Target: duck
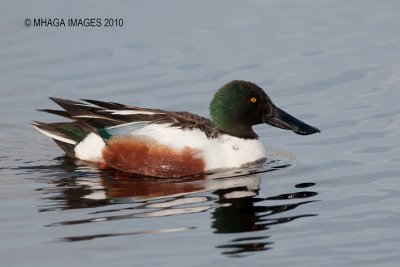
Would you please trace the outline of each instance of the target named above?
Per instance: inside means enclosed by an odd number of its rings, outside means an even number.
[[[210,104],[210,119],[185,111],[181,112],[137,107],[118,103],[86,99],[75,101],[51,97],[49,98],[63,109],[38,109],[70,120],[65,122],[47,123],[33,120],[32,125],[40,132],[54,140],[67,156],[88,162],[97,163],[102,168],[110,168],[124,173],[163,178],[176,178],[202,174],[221,169],[238,168],[244,165],[266,159],[266,151],[258,136],[253,129],[253,125],[266,124],[283,129],[290,130],[299,135],[308,135],[321,132],[320,130],[290,115],[276,106],[261,87],[252,82],[239,80],[234,80],[222,86],[215,94]]]

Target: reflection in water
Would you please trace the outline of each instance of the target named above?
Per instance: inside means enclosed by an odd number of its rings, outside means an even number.
[[[216,172],[201,176],[178,179],[160,179],[134,176],[111,170],[100,170],[94,166],[81,163],[68,158],[58,158],[53,166],[38,166],[18,168],[20,172],[41,174],[40,183],[49,185],[37,190],[42,191],[44,204],[39,207],[40,212],[69,209],[92,208],[88,214],[89,218],[67,221],[55,222],[45,226],[50,227],[94,223],[137,218],[157,218],[176,215],[202,212],[210,210],[212,215],[211,226],[215,234],[236,234],[236,238],[227,241],[227,243],[215,246],[225,254],[235,256],[245,255],[244,252],[269,250],[274,244],[271,237],[264,233],[273,225],[286,223],[298,218],[317,215],[315,214],[303,214],[292,216],[283,216],[285,212],[314,201],[294,201],[315,196],[318,193],[311,191],[298,191],[316,184],[310,182],[295,185],[292,192],[264,198],[258,197],[262,173],[274,171],[291,166],[292,162],[286,159],[263,162],[249,165],[242,169]],[[179,228],[167,228],[128,232],[102,233],[93,235],[65,237],[61,240],[71,242],[110,237],[165,233],[192,230],[195,226]],[[129,204],[122,206],[113,204]]]
[[[84,236],[80,236],[68,237],[62,239],[65,241],[71,242],[78,241],[85,241],[94,239],[99,238],[109,237],[126,236],[130,236],[148,234],[152,234],[169,233],[178,232],[187,230],[194,229],[194,227],[190,228],[173,228],[157,230],[139,231],[135,232],[131,232],[104,234],[88,235]]]
[[[240,198],[232,197],[239,194],[247,189],[238,187],[224,190],[218,190],[215,192],[219,197],[218,202],[226,205],[222,205],[213,212],[213,222],[212,226],[215,230],[215,233],[236,233],[260,231],[268,229],[272,225],[285,223],[303,217],[316,216],[316,214],[305,214],[294,216],[275,217],[278,215],[289,210],[292,210],[300,206],[314,201],[305,201],[291,204],[271,205],[254,205],[270,200],[285,200],[312,197],[318,193],[309,191],[297,192],[270,197],[264,199],[255,197],[248,196]],[[235,255],[244,252],[266,250],[272,248],[273,242],[265,242],[264,239],[268,239],[269,236],[251,236],[251,237],[232,239],[228,244],[217,246],[217,248],[229,249],[222,253]]]

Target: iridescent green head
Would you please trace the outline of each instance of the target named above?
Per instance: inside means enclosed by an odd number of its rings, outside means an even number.
[[[260,87],[253,83],[239,80],[235,80],[226,84],[216,92],[210,106],[210,112],[212,120],[215,126],[227,134],[242,138],[254,139],[258,137],[253,130],[251,126],[263,123],[267,123],[273,126],[294,131],[296,134],[306,135],[315,133],[320,131],[318,129],[298,120],[275,106],[265,92]]]

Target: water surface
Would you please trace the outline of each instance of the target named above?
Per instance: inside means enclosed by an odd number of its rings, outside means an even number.
[[[115,1],[108,3],[85,1],[58,3],[51,1],[5,1],[0,18],[0,78],[1,82],[0,115],[0,265],[9,266],[204,266],[212,264],[218,266],[266,266],[397,266],[399,261],[400,179],[400,59],[399,4],[395,1],[254,1],[187,2],[178,1],[136,2]],[[322,130],[322,134],[303,136],[262,125],[255,128],[269,153],[268,161],[255,166],[197,177],[164,181],[130,176],[66,158],[53,142],[34,130],[29,123],[33,120],[54,121],[59,119],[34,109],[56,107],[46,98],[50,96],[75,99],[88,98],[173,110],[186,110],[208,117],[208,104],[217,88],[234,79],[251,80],[264,88],[277,106]],[[115,17],[125,19],[122,28],[27,28],[23,23],[25,18],[42,17]]]

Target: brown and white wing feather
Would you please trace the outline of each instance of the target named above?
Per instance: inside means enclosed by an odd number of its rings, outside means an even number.
[[[68,118],[82,123],[94,129],[111,127],[135,122],[139,122],[157,124],[165,123],[170,124],[170,127],[175,127],[183,129],[199,129],[205,133],[208,137],[217,137],[221,132],[213,124],[209,119],[187,112],[174,112],[157,109],[151,109],[125,105],[113,102],[106,102],[95,100],[83,99],[87,103],[56,98],[49,98],[64,109],[64,111],[58,110],[46,109],[40,110],[53,114]]]

